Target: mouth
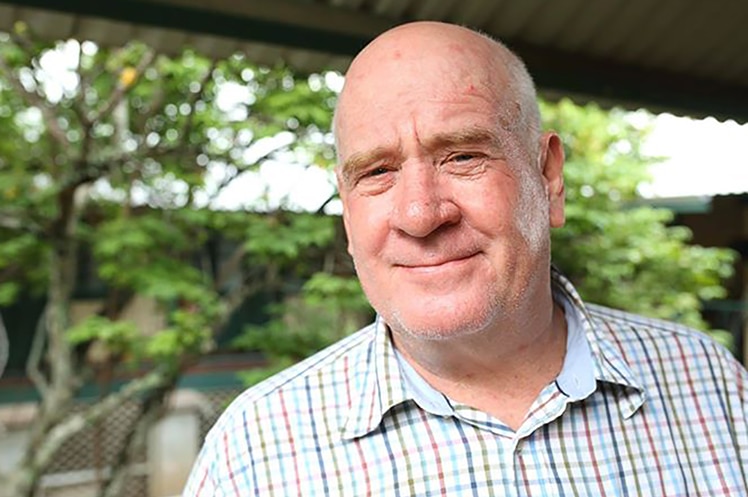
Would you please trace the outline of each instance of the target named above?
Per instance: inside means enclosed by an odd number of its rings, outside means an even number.
[[[419,263],[407,263],[395,264],[395,267],[397,267],[416,272],[434,272],[460,266],[467,263],[479,254],[477,253],[472,253],[467,255],[447,258],[434,261]]]

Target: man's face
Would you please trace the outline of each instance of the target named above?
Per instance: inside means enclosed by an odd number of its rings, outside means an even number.
[[[498,90],[467,60],[461,65],[442,53],[401,63],[396,52],[389,60],[377,60],[377,69],[351,73],[338,112],[336,126],[340,164],[338,176],[349,246],[360,280],[369,300],[394,331],[425,338],[450,338],[487,329],[531,309],[539,273],[546,277],[549,270],[549,240],[550,210],[547,181],[539,164],[540,150],[528,150],[528,141],[507,129],[510,113],[500,101]]]

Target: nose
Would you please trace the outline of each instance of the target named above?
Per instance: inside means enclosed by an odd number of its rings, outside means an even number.
[[[404,164],[400,171],[399,180],[395,186],[395,196],[392,210],[391,223],[393,228],[414,237],[426,237],[441,227],[457,223],[461,215],[458,207],[450,196],[448,186],[443,179],[439,177],[439,173],[434,166],[426,162],[418,163]]]

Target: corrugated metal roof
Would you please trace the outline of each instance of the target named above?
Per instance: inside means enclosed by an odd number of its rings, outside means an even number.
[[[261,63],[274,63],[281,58],[302,71],[345,68],[352,54],[373,36],[392,25],[416,19],[434,19],[466,24],[503,40],[525,58],[541,89],[551,96],[568,95],[599,101],[603,105],[616,104],[698,116],[710,115],[746,122],[748,113],[748,2],[735,0],[714,1],[690,0],[286,0],[126,0],[99,2],[81,0],[0,0],[0,30],[8,30],[18,19],[26,22],[36,31],[48,37],[90,39],[103,44],[119,44],[136,37],[153,45],[157,50],[174,51],[188,45],[215,57],[239,50]]]

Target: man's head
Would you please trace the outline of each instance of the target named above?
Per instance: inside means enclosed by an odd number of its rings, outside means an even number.
[[[367,297],[395,331],[418,337],[449,338],[511,324],[549,293],[549,227],[563,225],[562,148],[556,134],[541,134],[533,84],[522,63],[502,45],[465,28],[433,22],[422,22],[400,26],[380,36],[364,49],[351,64],[335,115],[335,130],[339,161],[337,172],[350,250]]]

